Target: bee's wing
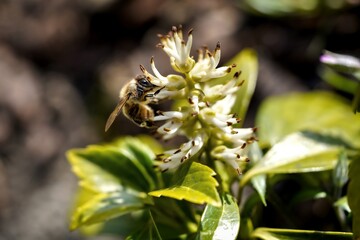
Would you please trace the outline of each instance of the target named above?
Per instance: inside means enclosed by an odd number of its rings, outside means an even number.
[[[109,129],[112,124],[120,112],[124,105],[129,99],[131,95],[132,94],[128,94],[128,95],[120,99],[120,100],[115,108],[107,120],[105,127],[105,132]]]

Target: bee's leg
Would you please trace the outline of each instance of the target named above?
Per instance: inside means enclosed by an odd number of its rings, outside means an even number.
[[[147,100],[147,98],[152,98],[156,95],[152,94],[147,94],[144,96],[144,100]]]
[[[165,88],[165,86],[161,88],[156,91],[155,92],[153,95],[156,96],[161,90]]]
[[[147,101],[147,98],[150,98],[150,101],[148,102],[152,103],[156,103],[154,104],[158,103],[158,99],[155,98],[155,94],[146,94],[144,97],[144,101]]]

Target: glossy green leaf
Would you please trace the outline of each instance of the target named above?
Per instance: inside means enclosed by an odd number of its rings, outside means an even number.
[[[350,147],[349,145],[360,148],[360,114],[354,115],[349,102],[337,95],[326,92],[312,92],[308,93],[298,93],[272,97],[267,100],[261,105],[256,121],[256,125],[258,128],[258,138],[263,146],[273,145],[289,134],[298,131],[308,130],[326,135],[335,139],[341,140],[346,147]]]
[[[340,150],[339,146],[334,143],[332,139],[310,132],[299,132],[290,135],[272,147],[266,154],[261,161],[260,161],[248,171],[244,175],[240,183],[242,187],[251,179],[255,176],[262,174],[291,173],[312,172],[321,171],[331,169],[335,166],[338,156]]]
[[[237,204],[234,198],[229,194],[224,194],[222,197],[222,206],[218,207],[210,205],[207,205],[204,211],[201,219],[200,226],[198,232],[197,239],[205,240],[218,239],[228,239],[226,240],[236,239],[239,230],[240,224],[240,218],[239,209]]]
[[[352,161],[349,166],[349,182],[347,198],[348,196],[348,202],[352,212],[353,218],[353,224],[352,224],[354,236],[356,239],[360,238],[360,190],[359,192],[360,186],[360,158],[359,158],[352,160]]]
[[[213,177],[216,173],[210,168],[202,164],[195,162],[190,162],[187,164],[183,164],[176,172],[174,176],[174,180],[172,185],[168,188],[154,191],[150,192],[149,194],[156,197],[164,196],[181,200],[183,199],[194,203],[201,204],[207,203],[216,206],[220,206],[221,202],[216,188],[218,185],[217,181]]]
[[[257,228],[252,234],[253,239],[254,238],[268,240],[304,240],[315,239],[338,240],[352,240],[353,238],[352,233],[342,232],[319,231],[303,230],[284,229],[266,228]]]
[[[105,145],[92,145],[82,149],[75,149],[68,151],[67,156],[74,172],[80,179],[80,186],[100,192],[110,192],[120,190],[125,186],[146,192],[155,188],[157,180],[156,173],[153,167],[153,163],[154,155],[148,147],[134,138],[125,138],[115,142]]]
[[[76,208],[72,216],[71,224],[70,228],[75,229],[83,225],[87,225],[102,222],[122,215],[133,211],[142,209],[147,204],[152,204],[151,198],[150,198],[144,193],[135,192],[128,190],[124,190],[115,192],[101,193],[97,194],[82,205]]]

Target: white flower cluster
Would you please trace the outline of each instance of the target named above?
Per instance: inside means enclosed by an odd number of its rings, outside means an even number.
[[[161,42],[158,46],[162,48],[170,58],[170,62],[173,69],[182,75],[177,74],[165,76],[161,75],[155,66],[154,59],[151,60],[152,75],[143,67],[140,68],[146,76],[151,79],[152,84],[164,87],[156,96],[157,100],[166,99],[171,99],[179,101],[181,106],[175,111],[158,112],[153,121],[163,121],[162,125],[157,128],[157,133],[161,134],[163,139],[169,139],[179,135],[187,137],[188,141],[182,144],[179,148],[170,150],[158,155],[157,159],[162,161],[159,167],[163,171],[177,167],[182,163],[195,155],[199,156],[205,148],[210,154],[211,158],[221,160],[231,165],[240,175],[239,161],[248,161],[246,154],[249,144],[255,140],[254,133],[256,128],[239,128],[233,127],[241,120],[229,112],[236,99],[236,94],[243,82],[239,78],[240,72],[232,73],[233,66],[218,67],[221,53],[219,42],[214,51],[210,51],[206,48],[199,50],[199,56],[197,62],[190,55],[192,40],[192,29],[188,34],[186,43],[183,37],[182,29],[174,27],[168,35],[159,35]],[[232,79],[224,83],[218,80],[228,74],[232,74]]]

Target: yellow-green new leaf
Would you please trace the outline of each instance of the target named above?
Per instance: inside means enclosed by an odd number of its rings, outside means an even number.
[[[83,225],[88,225],[105,221],[122,215],[128,213],[132,211],[143,209],[146,204],[152,204],[151,198],[144,193],[141,193],[128,190],[124,190],[122,191],[113,192],[105,193],[99,193],[83,204],[76,208],[72,216],[71,224],[70,228],[73,230]]]
[[[157,197],[163,196],[172,198],[180,200],[186,200],[198,204],[202,204],[207,203],[216,206],[221,206],[221,202],[216,188],[218,185],[217,181],[212,177],[216,174],[212,169],[202,164],[195,162],[191,162],[182,165],[176,172],[174,176],[174,183],[168,188],[150,192],[149,195]]]
[[[67,152],[67,157],[72,166],[74,173],[79,177],[81,186],[98,192],[110,192],[120,190],[125,186],[141,191],[147,192],[155,188],[157,184],[157,174],[153,168],[153,163],[154,155],[148,147],[140,141],[135,138],[128,137],[105,145],[91,145],[83,149],[74,149]]]

